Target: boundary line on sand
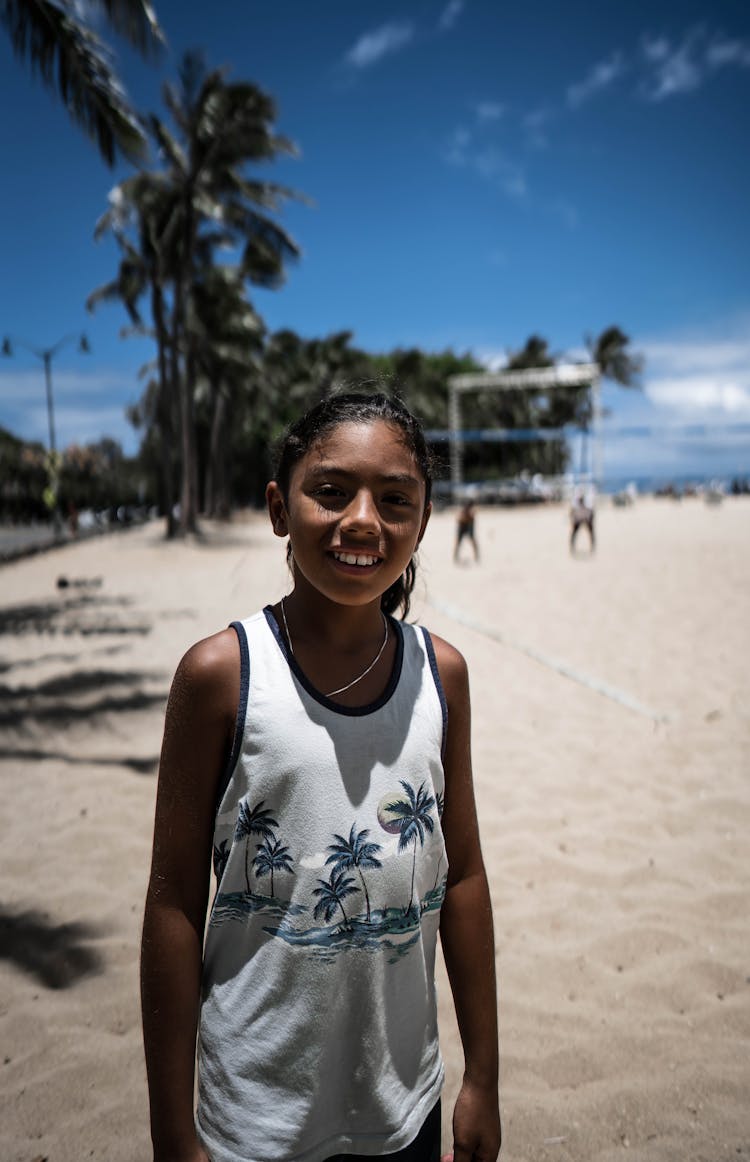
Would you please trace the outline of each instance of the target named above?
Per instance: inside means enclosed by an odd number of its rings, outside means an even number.
[[[503,645],[522,653],[541,664],[597,693],[614,701],[634,712],[650,719],[655,723],[666,723],[670,721],[670,716],[656,711],[624,692],[534,648],[512,638],[496,628],[486,625],[451,603],[428,597],[429,604],[455,621]]]

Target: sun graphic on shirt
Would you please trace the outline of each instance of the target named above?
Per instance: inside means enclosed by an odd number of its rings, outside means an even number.
[[[380,801],[377,808],[377,819],[383,830],[392,835],[400,834],[404,821],[402,812],[394,808],[400,799],[403,799],[403,792],[398,789],[385,795]]]

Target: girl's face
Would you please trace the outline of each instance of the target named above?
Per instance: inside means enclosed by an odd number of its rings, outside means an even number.
[[[334,602],[357,605],[376,600],[403,574],[424,532],[431,509],[425,505],[425,481],[399,427],[382,420],[367,422],[343,422],[323,435],[295,465],[291,475],[286,503],[276,481],[267,486],[268,508],[276,535],[289,537],[296,567],[313,587]]]

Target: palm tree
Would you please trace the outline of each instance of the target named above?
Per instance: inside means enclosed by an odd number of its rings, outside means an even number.
[[[95,141],[104,160],[112,167],[118,154],[137,161],[146,153],[147,139],[136,115],[126,99],[121,83],[111,67],[107,47],[81,17],[81,6],[72,0],[3,0],[0,4],[0,22],[9,36],[14,53],[34,74],[38,74],[47,88],[57,92],[74,122]],[[116,34],[123,37],[144,56],[155,56],[164,45],[164,38],[148,0],[89,0],[86,7],[94,18],[103,14]]]
[[[411,911],[413,903],[417,842],[423,847],[426,832],[432,833],[434,829],[434,821],[429,812],[435,804],[435,798],[425,791],[425,786],[423,782],[416,793],[411,785],[403,780],[399,781],[406,794],[407,798],[397,800],[387,805],[386,810],[391,816],[395,816],[394,822],[398,824],[400,831],[398,849],[403,852],[411,843],[414,849],[410,897],[404,915]]]
[[[284,263],[298,256],[297,244],[267,213],[278,209],[282,200],[295,195],[283,186],[246,177],[242,168],[249,162],[269,161],[282,153],[296,153],[291,141],[271,131],[276,111],[271,99],[252,83],[227,83],[219,70],[207,74],[200,54],[186,54],[180,68],[180,88],[167,85],[163,93],[177,130],[176,137],[156,116],[150,119],[152,134],[166,163],[168,180],[179,198],[175,212],[181,235],[172,282],[172,335],[170,349],[173,382],[179,384],[181,424],[182,482],[180,504],[182,532],[191,532],[197,529],[197,464],[194,417],[197,358],[195,338],[190,326],[201,248],[222,246],[241,248],[240,269],[244,278],[260,286],[277,287],[283,279]]]
[[[334,868],[331,872],[328,881],[318,880],[319,887],[312,890],[314,895],[321,897],[315,906],[313,914],[315,918],[323,914],[325,921],[329,922],[337,907],[340,908],[346,928],[350,927],[348,918],[343,907],[343,900],[359,891],[351,877],[347,876],[344,871]]]
[[[175,432],[177,428],[176,404],[177,388],[171,377],[170,345],[171,331],[168,292],[171,271],[175,263],[175,250],[179,235],[175,224],[176,197],[162,175],[142,171],[116,185],[109,195],[109,208],[96,223],[94,236],[97,241],[110,231],[123,254],[116,278],[94,291],[87,299],[87,309],[93,311],[100,303],[118,299],[123,302],[132,323],[131,329],[121,334],[151,334],[157,343],[158,380],[154,392],[149,392],[139,415],[146,420],[147,435],[155,436],[161,473],[162,506],[166,516],[168,537],[176,531],[173,512],[174,496]],[[138,306],[139,299],[147,292],[149,296],[151,327],[146,326]]]
[[[640,376],[644,363],[643,356],[630,350],[630,339],[617,325],[611,325],[603,330],[596,339],[586,335],[585,341],[592,361],[598,365],[601,376],[610,379],[624,387],[634,389],[640,389]],[[593,418],[593,403],[590,391],[585,389],[580,391],[576,416],[576,423],[583,434],[581,456],[582,464],[584,461],[584,449],[588,450],[589,434]]]
[[[259,388],[264,329],[262,321],[248,299],[243,278],[235,268],[219,266],[209,262],[194,288],[192,322],[199,379],[197,394],[197,425],[206,434],[203,462],[203,510],[208,516],[228,518],[230,505],[229,483],[233,448],[237,445],[232,436],[247,420]]]
[[[356,825],[352,824],[348,840],[338,834],[334,834],[334,843],[329,845],[328,849],[331,853],[326,860],[326,864],[333,864],[336,870],[347,871],[355,867],[360,878],[366,901],[366,921],[370,923],[371,913],[369,895],[361,868],[379,868],[383,865],[376,855],[383,849],[377,842],[367,842],[369,828],[356,832]]]
[[[256,871],[256,877],[270,875],[270,891],[272,898],[274,894],[274,871],[284,871],[291,872],[293,869],[288,847],[281,844],[278,839],[266,837],[262,844],[257,845],[257,854],[252,861]]]
[[[238,840],[246,838],[248,842],[246,852],[246,882],[248,894],[250,890],[250,881],[249,838],[254,835],[259,835],[265,838],[275,838],[274,829],[278,827],[278,823],[273,817],[270,809],[264,808],[265,800],[261,800],[255,807],[250,808],[246,800],[241,800],[235,830],[235,838]]]
[[[630,339],[616,324],[608,327],[594,340],[589,336],[586,340],[586,344],[591,354],[592,360],[598,364],[602,375],[625,387],[634,388],[640,387],[639,376],[643,369],[644,361],[642,356],[630,350]]]
[[[152,293],[153,324],[159,352],[160,412],[165,420],[177,409],[179,418],[179,439],[170,439],[180,463],[180,532],[197,531],[198,467],[196,431],[196,397],[201,375],[208,378],[218,363],[236,362],[236,333],[232,361],[217,339],[209,356],[205,323],[211,295],[226,300],[228,281],[210,273],[217,249],[238,251],[235,282],[277,287],[283,279],[285,263],[299,255],[296,243],[271,217],[285,199],[296,195],[280,185],[246,176],[245,166],[296,151],[292,143],[272,130],[276,111],[270,98],[252,83],[229,84],[219,70],[207,74],[199,54],[186,54],[180,68],[180,86],[165,85],[164,98],[174,122],[174,131],[154,115],[148,123],[164,169],[142,174],[119,184],[110,196],[110,208],[96,228],[130,235],[132,250],[141,254],[144,265],[143,275]],[[226,426],[226,387],[210,387],[214,407],[215,439],[208,449],[223,451],[222,428]],[[236,287],[233,308],[244,327],[257,318],[245,298],[240,309]],[[211,309],[214,315],[220,308],[217,302]]]

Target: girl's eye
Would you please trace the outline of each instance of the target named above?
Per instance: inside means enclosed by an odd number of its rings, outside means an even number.
[[[325,499],[335,499],[340,497],[343,495],[343,491],[339,487],[332,485],[320,485],[314,489],[312,495],[318,498]]]

